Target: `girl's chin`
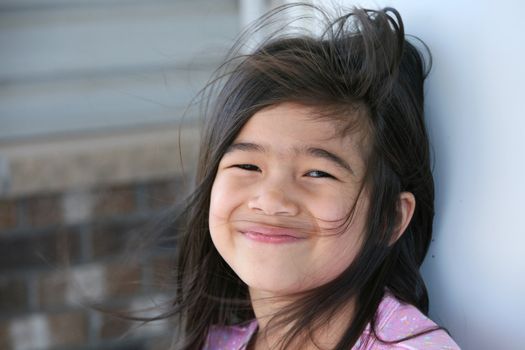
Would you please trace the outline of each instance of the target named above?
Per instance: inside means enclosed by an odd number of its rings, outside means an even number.
[[[272,279],[262,280],[257,277],[252,278],[247,278],[242,280],[248,285],[251,295],[254,296],[256,295],[262,297],[282,297],[291,296],[298,293],[304,292],[312,288],[298,283],[293,284],[288,280]]]

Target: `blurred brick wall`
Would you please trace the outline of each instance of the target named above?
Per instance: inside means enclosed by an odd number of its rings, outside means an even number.
[[[168,283],[157,283],[162,280],[169,281],[167,274],[173,254],[173,247],[168,245],[134,254],[128,248],[131,235],[168,210],[180,195],[178,191],[181,187],[177,178],[146,181],[57,193],[38,194],[21,197],[0,198],[0,349],[167,349],[173,335],[169,322],[156,322],[140,327],[140,323],[126,322],[82,304],[86,296],[112,309],[136,309],[147,308],[173,297]],[[69,261],[69,268],[63,269],[64,258]]]

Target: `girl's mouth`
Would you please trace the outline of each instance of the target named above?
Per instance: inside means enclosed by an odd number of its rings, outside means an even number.
[[[295,231],[287,229],[273,227],[263,226],[258,226],[256,227],[252,227],[241,230],[240,233],[249,239],[259,242],[264,243],[291,243],[301,241],[306,238],[299,233]]]

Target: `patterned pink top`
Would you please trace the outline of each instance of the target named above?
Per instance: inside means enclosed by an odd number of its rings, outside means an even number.
[[[414,306],[402,303],[393,296],[387,293],[379,305],[377,330],[380,338],[384,340],[393,340],[400,339],[436,326],[436,324],[424,315]],[[403,349],[418,350],[422,349],[435,350],[459,350],[459,347],[445,331],[440,330],[425,334],[412,339],[393,344],[384,344],[377,340],[370,332],[369,324],[352,350],[399,350]],[[257,329],[257,320],[242,325],[217,327],[212,325],[203,350],[244,350]]]

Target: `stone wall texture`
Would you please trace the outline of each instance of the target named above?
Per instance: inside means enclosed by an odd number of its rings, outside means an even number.
[[[175,212],[174,205],[182,196],[180,179],[175,177],[146,181],[123,183],[81,190],[76,189],[63,192],[44,193],[0,199],[0,349],[167,349],[174,335],[168,320],[144,324],[121,320],[111,313],[98,311],[94,304],[112,312],[147,310],[140,315],[154,315],[173,298],[170,288],[169,279],[174,246],[167,242],[160,246],[153,243],[146,248],[138,247],[142,237],[146,240],[151,233],[151,224]],[[158,310],[148,310],[154,306],[159,306]]]

